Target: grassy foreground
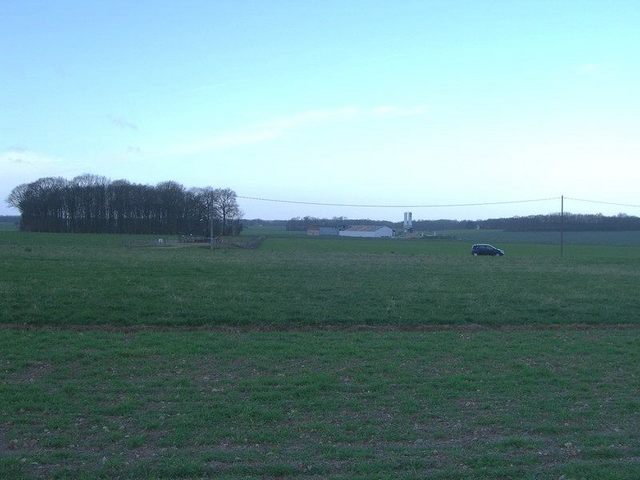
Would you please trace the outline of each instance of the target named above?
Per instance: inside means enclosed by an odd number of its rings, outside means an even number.
[[[132,332],[25,330],[0,330],[0,478],[32,477],[55,478],[350,478],[495,478],[635,479],[640,477],[640,330],[506,330],[419,332]]]

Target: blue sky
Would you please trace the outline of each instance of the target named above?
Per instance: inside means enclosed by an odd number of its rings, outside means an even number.
[[[553,1],[243,1],[163,2],[71,1],[39,2],[11,0],[0,3],[0,197],[5,198],[14,186],[45,176],[72,177],[86,172],[151,184],[171,179],[188,186],[227,186],[244,196],[351,204],[449,204],[569,196],[637,205],[640,150],[640,3],[636,1],[589,2]],[[308,215],[402,219],[402,209],[339,208],[276,204],[240,199],[246,218],[285,218]],[[414,209],[414,218],[473,218],[559,211],[558,201],[508,206]],[[638,209],[570,202],[569,211],[640,214]],[[2,202],[0,214],[14,213]]]

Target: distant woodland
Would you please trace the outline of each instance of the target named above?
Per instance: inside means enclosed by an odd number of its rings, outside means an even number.
[[[48,177],[15,187],[7,199],[7,203],[21,212],[20,229],[25,231],[50,232],[179,234],[205,236],[212,235],[231,235],[240,233],[242,226],[240,221],[241,215],[234,190],[210,187],[186,189],[181,184],[171,181],[150,185],[132,183],[126,180],[110,180],[104,177],[86,174],[69,180],[59,177]]]
[[[417,231],[437,231],[467,229],[493,229],[509,231],[558,231],[562,228],[566,231],[625,231],[640,230],[640,217],[619,214],[615,216],[605,216],[601,214],[577,214],[565,213],[563,219],[560,214],[538,215],[480,220],[413,220],[413,228]],[[325,226],[340,227],[355,224],[373,224],[386,225],[392,228],[402,229],[402,222],[396,222],[376,221],[368,219],[349,219],[342,217],[328,219],[309,217],[297,217],[284,222],[287,230],[296,231],[306,230],[310,226]]]

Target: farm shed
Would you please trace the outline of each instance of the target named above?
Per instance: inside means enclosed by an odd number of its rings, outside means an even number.
[[[393,237],[394,231],[390,227],[377,225],[356,225],[340,231],[339,236],[354,237],[377,238],[386,237]]]

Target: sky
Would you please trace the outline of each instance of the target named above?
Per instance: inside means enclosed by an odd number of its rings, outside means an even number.
[[[471,219],[558,212],[562,196],[638,206],[640,171],[640,3],[636,1],[458,1],[260,0],[158,1],[57,1],[3,0],[0,9],[0,214],[17,214],[3,201],[15,186],[47,176],[72,177],[87,173],[148,184],[174,179],[189,188],[199,186],[230,187],[237,193],[245,218],[286,219],[296,216],[371,218],[401,221],[403,211],[412,210],[414,219],[458,218]],[[640,215],[640,207],[565,201],[565,212]],[[251,200],[243,197],[353,205],[399,205],[381,208],[292,204]],[[421,206],[547,199],[553,200],[518,204],[450,207]]]

